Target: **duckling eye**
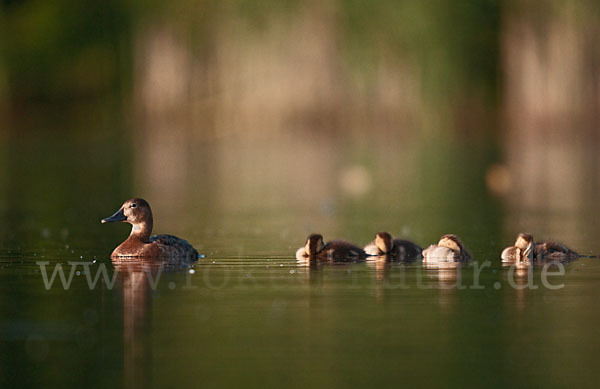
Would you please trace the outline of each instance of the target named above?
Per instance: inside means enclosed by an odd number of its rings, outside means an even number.
[[[138,206],[137,205],[136,203],[132,203],[130,206],[130,208],[134,208]]]

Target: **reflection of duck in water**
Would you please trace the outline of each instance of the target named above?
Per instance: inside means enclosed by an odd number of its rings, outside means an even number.
[[[155,257],[174,259],[178,259],[183,258],[194,261],[198,259],[198,253],[188,242],[180,238],[170,235],[163,234],[151,236],[153,224],[153,220],[151,208],[145,200],[135,198],[127,200],[119,210],[111,216],[102,220],[102,223],[122,221],[130,223],[133,226],[129,237],[114,250],[111,255],[112,258],[135,257]]]
[[[471,259],[471,256],[464,246],[460,239],[456,235],[448,234],[441,237],[437,245],[431,245],[422,252],[424,262],[446,262],[467,261]]]
[[[374,241],[364,247],[365,254],[376,256],[386,256],[391,259],[406,260],[416,259],[421,253],[423,249],[414,243],[407,240],[397,239],[393,239],[391,235],[387,232],[378,232]]]
[[[332,241],[325,244],[322,235],[318,234],[311,234],[307,239],[305,246],[298,249],[296,253],[296,258],[300,260],[312,259],[329,260],[340,261],[347,260],[351,261],[353,260],[364,259],[366,256],[365,252],[360,248],[348,242],[342,241]]]
[[[501,252],[502,263],[528,264],[538,260],[556,260],[560,261],[576,259],[580,257],[580,255],[562,244],[550,241],[544,241],[535,243],[531,234],[525,233],[519,233],[514,245],[506,248]]]

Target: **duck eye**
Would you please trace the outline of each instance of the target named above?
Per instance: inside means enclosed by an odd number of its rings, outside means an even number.
[[[136,203],[132,203],[130,206],[130,208],[134,208],[138,206],[137,205]]]

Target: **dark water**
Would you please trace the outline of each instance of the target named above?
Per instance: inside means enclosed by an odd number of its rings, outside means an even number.
[[[564,241],[582,253],[599,253],[593,206],[585,203],[573,213],[558,209],[519,209],[487,192],[482,178],[490,153],[456,145],[425,145],[401,154],[391,146],[345,144],[333,139],[319,139],[304,146],[298,139],[278,139],[271,144],[208,142],[194,147],[190,152],[164,156],[155,150],[128,146],[129,139],[72,137],[60,140],[49,134],[28,138],[10,137],[3,145],[0,258],[0,381],[3,387],[73,386],[178,387],[218,386],[293,387],[436,386],[594,386],[600,376],[596,365],[600,355],[600,260],[583,259],[564,265],[564,274],[546,277],[556,290],[543,286],[543,267],[535,267],[530,274],[501,268],[499,253],[521,229]],[[442,233],[457,232],[474,255],[473,264],[432,270],[419,262],[409,264],[376,262],[306,266],[295,261],[294,254],[309,232],[322,232],[326,239],[345,238],[362,245],[371,241],[378,230],[386,230],[425,245],[435,242]],[[156,264],[116,265],[109,260],[110,251],[129,233],[128,225],[100,225],[100,219],[113,213],[126,198],[136,195],[148,198],[155,211],[155,232],[176,234],[186,238],[206,256],[190,267],[161,267]],[[154,157],[170,162],[183,154],[186,168],[147,171]],[[50,277],[59,263],[72,282],[65,289],[58,275],[47,289],[42,272]],[[101,278],[92,289],[88,283],[104,268],[110,280],[117,273],[112,287]],[[175,181],[163,186],[156,176]],[[521,288],[529,279],[537,289]]]

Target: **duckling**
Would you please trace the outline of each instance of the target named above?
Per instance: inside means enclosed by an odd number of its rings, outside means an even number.
[[[324,246],[323,239],[322,235],[318,234],[311,234],[307,239],[305,246],[299,248],[296,252],[296,258],[301,259],[299,258],[304,258],[316,255],[317,253],[321,252]]]
[[[536,260],[570,260],[580,258],[579,254],[560,243],[549,241],[543,241],[535,243],[531,234],[525,233],[519,233],[514,245],[506,248],[502,251],[501,258],[503,263],[529,264]]]
[[[581,255],[562,244],[557,242],[549,241],[544,241],[535,244],[536,257],[543,260],[572,260],[581,257]]]
[[[511,246],[504,249],[501,254],[502,262],[505,263],[528,264],[533,262],[535,254],[535,250],[534,245],[533,238],[531,234],[523,233],[519,233],[515,242],[514,246]]]
[[[431,245],[422,252],[424,262],[446,262],[467,261],[471,259],[471,255],[466,249],[460,239],[456,235],[450,234],[446,234],[441,237],[437,245]]]
[[[422,253],[423,249],[411,241],[399,239],[393,239],[391,235],[387,232],[378,232],[373,242],[364,247],[364,251],[369,255],[376,256],[388,256],[393,259],[405,260],[410,259],[415,259]]]
[[[151,236],[153,225],[153,218],[150,206],[145,200],[138,198],[133,198],[126,201],[120,209],[111,216],[100,221],[103,223],[123,221],[132,224],[132,229],[129,237],[116,248],[115,248],[110,258],[138,257],[185,258],[194,261],[198,259],[198,252],[186,241],[180,238],[170,235],[163,234]]]
[[[307,239],[305,246],[298,249],[296,253],[296,258],[300,260],[312,259],[341,261],[352,261],[366,258],[366,253],[360,248],[348,242],[339,240],[329,242],[325,244],[322,235],[318,234],[311,234]]]

